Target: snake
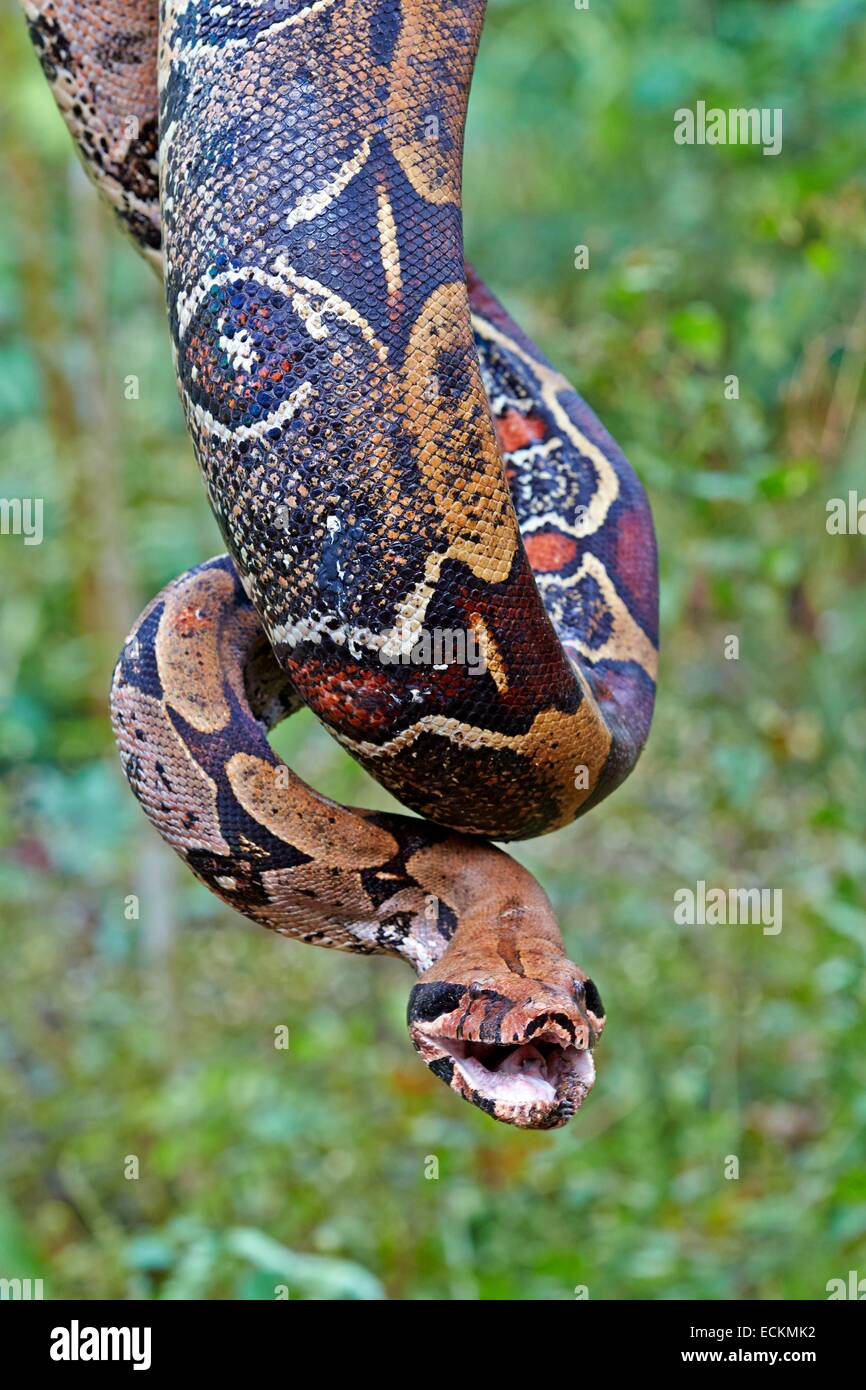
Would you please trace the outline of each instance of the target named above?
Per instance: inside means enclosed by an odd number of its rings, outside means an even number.
[[[111,720],[127,779],[149,820],[200,881],[240,914],[287,938],[357,953],[400,956],[417,974],[406,1011],[410,1041],[433,1075],[489,1116],[522,1129],[554,1129],[570,1121],[596,1082],[595,1049],[607,1019],[597,984],[568,957],[548,894],[501,844],[559,830],[594,807],[628,776],[648,738],[656,687],[658,647],[657,549],[649,503],[639,479],[595,414],[513,320],[464,257],[461,199],[464,125],[486,0],[161,0],[21,0],[34,47],[89,176],[164,286],[174,366],[188,433],[227,551],[171,581],[143,612],[122,648],[111,685]],[[409,815],[343,806],[313,789],[272,750],[269,731],[304,706]]]

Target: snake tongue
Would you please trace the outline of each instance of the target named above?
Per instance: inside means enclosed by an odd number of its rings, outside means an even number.
[[[420,1027],[410,1030],[414,1044],[430,1068],[453,1089],[500,1120],[526,1128],[554,1128],[569,1121],[595,1083],[595,1070],[591,1048],[567,1040],[561,1029],[552,1026],[522,1042],[495,1043],[456,1036],[455,1032]]]
[[[500,1074],[547,1077],[548,1067],[547,1060],[535,1045],[530,1044],[515,1048],[501,1063],[498,1068]]]
[[[455,1063],[473,1087],[482,1094],[505,1104],[553,1103],[556,1093],[555,1084],[549,1076],[545,1059],[533,1048],[517,1048],[493,1070],[470,1054]]]
[[[504,1048],[470,1042],[451,1049],[456,1065],[471,1085],[482,1094],[505,1105],[554,1104],[561,1077],[560,1067],[564,1054],[559,1047],[551,1047],[545,1052],[535,1041]]]

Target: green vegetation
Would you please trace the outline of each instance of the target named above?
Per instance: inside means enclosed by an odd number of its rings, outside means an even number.
[[[0,1276],[44,1277],[47,1297],[269,1298],[280,1282],[296,1297],[571,1299],[580,1284],[595,1298],[823,1298],[827,1280],[866,1267],[866,938],[863,762],[866,749],[866,537],[827,534],[826,502],[864,485],[866,142],[864,5],[853,0],[618,0],[577,12],[570,0],[491,0],[470,115],[466,186],[468,252],[492,286],[595,407],[645,479],[656,514],[663,574],[664,649],[657,719],[648,750],[630,782],[583,823],[517,851],[549,888],[572,954],[598,981],[610,1015],[595,1092],[572,1126],[549,1136],[508,1131],[450,1095],[416,1061],[402,1022],[411,973],[398,962],[347,957],[272,938],[223,910],[156,839],[126,789],[110,737],[105,696],[115,653],[139,607],[170,577],[221,548],[182,426],[158,284],[95,204],[14,11],[0,15],[5,142],[0,259],[0,453],[3,495],[44,497],[44,543],[0,536],[0,757],[1,763]],[[673,111],[696,104],[783,108],[784,150],[675,145]],[[784,928],[675,926],[673,893],[696,883],[783,889]],[[385,797],[303,713],[278,734],[279,749],[318,788],[352,803],[386,805]],[[589,269],[574,269],[575,245],[589,246]],[[727,636],[739,636],[739,660],[724,659]],[[289,1050],[273,1047],[278,1026],[290,1028]],[[728,375],[739,377],[739,400],[724,398]],[[739,1179],[725,1178],[727,1155],[739,1158]]]

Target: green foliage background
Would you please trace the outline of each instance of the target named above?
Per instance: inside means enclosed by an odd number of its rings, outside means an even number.
[[[657,720],[647,752],[630,782],[581,824],[517,851],[550,890],[572,954],[599,981],[609,1012],[596,1091],[574,1124],[552,1135],[511,1132],[455,1099],[413,1057],[402,1020],[411,976],[398,961],[353,959],[272,938],[227,914],[158,843],[126,789],[110,738],[105,697],[113,659],[133,616],[166,580],[220,548],[183,430],[158,284],[102,213],[78,168],[14,6],[0,14],[3,125],[0,362],[2,494],[45,498],[45,543],[1,536],[0,733],[2,838],[0,1275],[44,1277],[48,1297],[268,1298],[280,1282],[296,1297],[571,1299],[580,1284],[595,1298],[824,1298],[826,1280],[866,1268],[866,1089],[864,847],[866,539],[826,534],[826,501],[863,485],[866,306],[863,281],[866,17],[860,0],[592,0],[587,12],[564,0],[491,0],[471,108],[466,167],[467,249],[492,286],[597,409],[643,476],[655,507],[663,575],[664,649]],[[783,108],[784,152],[675,146],[672,111],[696,103]],[[696,882],[782,888],[784,929],[675,927],[673,892]],[[349,802],[384,805],[387,800],[304,714],[279,734],[279,747],[314,785]],[[740,660],[723,659],[726,635],[740,636]],[[290,1050],[274,1050],[274,1027],[289,1026]],[[740,377],[739,401],[723,398],[728,373]],[[590,269],[573,269],[578,243],[590,247]],[[127,895],[140,896],[140,921],[125,919]],[[127,376],[139,377],[140,399],[124,399]],[[739,1157],[739,1179],[725,1179],[726,1155]],[[123,1176],[128,1155],[140,1160],[138,1181]]]

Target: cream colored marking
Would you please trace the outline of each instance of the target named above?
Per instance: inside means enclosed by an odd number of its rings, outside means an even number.
[[[508,693],[509,685],[507,675],[500,650],[487,624],[480,614],[475,613],[470,616],[470,624],[476,634],[485,669],[490,673],[500,694]]]
[[[589,458],[596,470],[598,485],[591,501],[586,508],[581,522],[572,533],[579,538],[594,534],[604,523],[611,507],[619,495],[619,480],[613,467],[601,449],[587,438],[572,421],[559,401],[558,395],[560,391],[573,389],[561,374],[534,359],[531,355],[480,315],[474,314],[472,318],[473,328],[483,337],[517,356],[530,368],[540,387],[541,398],[556,420],[559,427],[572,441],[581,454]]]
[[[384,637],[373,633],[370,629],[343,624],[335,613],[327,613],[314,618],[303,617],[268,628],[268,636],[272,645],[284,644],[293,648],[306,640],[320,646],[323,633],[337,644],[360,647],[377,651],[384,643]],[[287,567],[291,567],[292,557],[283,557]]]
[[[420,889],[405,889],[374,907],[363,886],[359,872],[344,870],[337,874],[328,873],[329,866],[319,858],[292,868],[264,871],[262,880],[269,902],[257,911],[278,934],[305,940],[315,932],[318,943],[349,951],[366,944],[373,952],[397,954],[414,965],[419,972],[430,967],[444,952],[446,944],[434,929],[427,925],[419,908]],[[413,930],[399,946],[383,947],[377,938],[383,919],[390,914],[403,911],[411,913],[416,921]]]
[[[229,722],[230,712],[223,688],[224,677],[218,648],[219,618],[233,600],[233,584],[231,576],[221,569],[190,576],[166,594],[155,640],[155,657],[164,699],[198,732],[216,732]]]
[[[239,279],[244,281],[250,280],[283,294],[291,299],[293,295],[292,286],[279,277],[255,266],[243,266],[221,272],[212,277],[208,271],[204,273],[189,293],[182,289],[177,296],[178,330],[178,338],[183,339],[194,314],[203,300],[214,286],[220,286]]]
[[[597,556],[586,554],[575,574],[565,581],[558,581],[563,588],[575,587],[587,575],[597,582],[614,621],[613,634],[603,646],[590,647],[571,636],[567,641],[593,663],[605,660],[634,661],[655,681],[657,673],[658,655],[655,647],[634,619],[620,596],[603,563]],[[545,576],[537,575],[536,580],[543,593]]]
[[[251,425],[244,425],[231,428],[221,423],[208,411],[197,403],[191,403],[187,396],[187,405],[191,416],[204,431],[227,441],[236,441],[248,439],[258,439],[287,420],[292,418],[313,394],[313,385],[309,382],[303,382],[270,416]]]
[[[276,273],[267,271],[255,266],[243,266],[220,272],[213,277],[206,271],[189,293],[181,290],[177,296],[178,340],[184,337],[195,313],[212,288],[239,280],[244,281],[251,280],[286,296],[304,323],[312,312],[325,333],[321,320],[325,314],[330,314],[358,328],[367,342],[372,346],[383,362],[387,357],[387,349],[378,342],[374,330],[347,302],[320,283],[299,275],[278,256],[274,264]],[[308,294],[317,295],[322,301],[317,310],[312,309]],[[299,290],[307,292],[299,296]]]
[[[610,745],[611,739],[597,705],[590,695],[587,702],[592,708],[585,709],[583,703],[572,717],[555,710],[543,710],[537,715],[528,731],[523,734],[507,735],[439,715],[426,715],[381,746],[366,740],[356,740],[336,734],[342,745],[365,758],[374,759],[389,757],[412,744],[425,733],[431,733],[444,738],[458,746],[470,748],[507,748],[528,753],[534,749],[541,754],[540,761],[547,764],[562,761],[561,755],[554,760],[544,755],[554,726],[565,721],[584,722],[585,716],[589,716],[589,722],[598,724],[605,733],[603,754],[590,769],[593,778],[603,763]]]
[[[81,100],[81,93],[70,72],[58,71],[50,86],[56,103],[77,145],[84,145],[84,132],[93,140],[99,139],[105,142],[105,155],[116,164],[120,164],[128,151],[130,142],[125,123],[127,113],[117,118],[119,129],[113,130],[110,123],[113,113],[90,110],[90,123],[74,112]],[[122,211],[136,211],[154,227],[159,230],[158,210],[152,201],[140,198],[132,189],[126,187],[113,175],[104,170],[99,172],[82,158],[82,167],[88,178],[113,207]],[[35,4],[26,0],[21,7],[30,22],[34,23],[53,9],[44,2]],[[140,245],[141,253],[149,260],[159,253]],[[147,112],[146,105],[140,112],[142,119]],[[137,105],[133,93],[133,106]]]
[[[321,341],[329,337],[329,331],[322,321],[321,311],[314,309],[312,304],[308,298],[300,292],[296,292],[292,300],[292,305],[310,336],[317,341]]]
[[[401,942],[386,948],[379,945],[379,933],[382,923],[377,921],[369,924],[353,924],[350,930],[355,940],[366,943],[376,954],[389,954],[397,956],[412,965],[419,974],[433,965],[438,958],[430,948],[428,943],[420,941],[410,933],[405,936]]]
[[[424,577],[395,608],[395,627],[389,632],[383,633],[380,648],[383,658],[392,662],[411,652],[422,628],[427,609],[435,590],[446,555],[434,553],[427,557]]]
[[[232,849],[223,837],[219,819],[216,785],[195,760],[169,720],[164,703],[132,686],[124,686],[117,677],[112,685],[111,706],[115,737],[123,754],[134,755],[139,759],[141,768],[137,794],[148,816],[168,843],[183,856],[192,849],[205,850],[218,855],[229,855]],[[157,761],[173,786],[168,794],[156,771]],[[188,822],[184,808],[195,808],[196,816],[193,825]],[[137,739],[134,730],[143,727],[147,736],[143,742]]]
[[[208,43],[200,39],[181,56],[187,57],[191,53],[207,52],[218,48],[220,52],[233,48],[253,46],[263,39],[270,37],[283,30],[297,25],[333,6],[338,0],[312,0],[312,2],[296,13],[274,23],[255,33],[225,40],[219,44]],[[170,18],[175,18],[187,9],[187,4],[170,6]]]
[[[222,317],[217,325],[220,332],[219,345],[229,358],[235,372],[244,371],[248,374],[252,372],[254,364],[257,359],[253,349],[252,339],[247,329],[241,328],[231,335],[227,335],[223,332],[225,321]],[[193,368],[193,376],[197,375],[197,369]]]
[[[397,230],[392,207],[386,188],[382,185],[378,190],[378,202],[377,225],[380,247],[380,255],[385,276],[387,292],[390,300],[396,297],[402,292],[402,277]]]
[[[521,535],[525,536],[537,530],[550,527],[568,534],[577,539],[583,539],[578,534],[574,526],[567,525],[558,511],[549,511],[522,521],[520,527]],[[543,573],[535,574],[536,582],[545,577]],[[555,572],[548,577],[556,580],[559,575]]]
[[[286,222],[289,229],[300,223],[310,221],[320,215],[343,191],[368,160],[371,148],[369,139],[365,139],[358,152],[342,164],[339,170],[323,188],[304,195],[288,215]]]
[[[184,337],[195,312],[212,285],[220,285],[236,279],[251,280],[275,290],[287,296],[307,329],[315,338],[327,336],[327,329],[322,321],[324,315],[330,314],[358,329],[364,339],[372,348],[383,363],[387,360],[388,348],[380,343],[372,327],[343,299],[318,282],[298,274],[279,257],[275,263],[276,275],[251,265],[220,273],[212,278],[208,275],[202,276],[188,296],[181,292],[178,296],[178,338]],[[307,294],[313,294],[323,300],[318,309],[314,311]]]
[[[372,326],[348,302],[321,283],[309,277],[298,274],[285,260],[282,255],[278,255],[274,263],[274,269],[297,288],[322,297],[324,301],[320,309],[320,314],[332,313],[341,320],[358,329],[363,337],[376,352],[382,362],[386,362],[388,357],[388,348],[379,341]]]
[[[515,513],[503,474],[502,455],[496,440],[477,360],[469,368],[468,391],[449,405],[451,448],[462,438],[473,450],[471,477],[453,468],[443,449],[442,429],[435,412],[416,412],[412,424],[420,471],[449,541],[448,556],[463,563],[484,583],[501,583],[509,578],[519,538]],[[426,388],[440,358],[452,351],[462,355],[468,310],[466,284],[463,280],[438,285],[428,296],[413,325],[401,374],[406,399],[414,400]],[[479,525],[479,510],[486,503],[485,525]]]
[[[548,440],[536,442],[518,449],[505,451],[510,459],[520,462],[538,458],[545,459],[557,450],[562,448],[562,438],[555,436]]]
[[[342,623],[337,615],[332,613],[321,614],[315,619],[304,617],[269,628],[268,635],[272,645],[285,644],[293,648],[303,641],[310,641],[320,645],[323,633],[337,644],[381,652],[386,662],[392,662],[411,652],[422,626],[427,607],[432,596],[444,556],[435,554],[428,557],[424,577],[395,609],[395,625],[377,634],[367,627],[358,627]],[[286,558],[287,566],[292,562]]]
[[[555,788],[560,800],[560,814],[546,829],[555,830],[570,822],[581,805],[592,795],[612,745],[612,734],[587,683],[571,660],[586,697],[571,715],[554,709],[543,709],[534,719],[529,730],[521,735],[505,735],[440,716],[427,715],[382,746],[334,734],[342,745],[365,761],[387,760],[411,745],[425,733],[441,737],[458,746],[471,749],[510,749],[520,754],[533,764],[535,770]],[[579,790],[574,784],[574,767],[580,761],[589,771],[588,788]],[[496,836],[484,822],[471,825],[464,822],[459,828],[465,832]],[[384,768],[372,774],[382,779]]]
[[[282,840],[330,867],[349,870],[371,867],[391,859],[397,850],[396,842],[389,833],[350,810],[317,794],[295,775],[291,773],[289,791],[277,785],[275,765],[249,754],[240,752],[234,754],[226,764],[227,777],[238,802],[254,820]]]

